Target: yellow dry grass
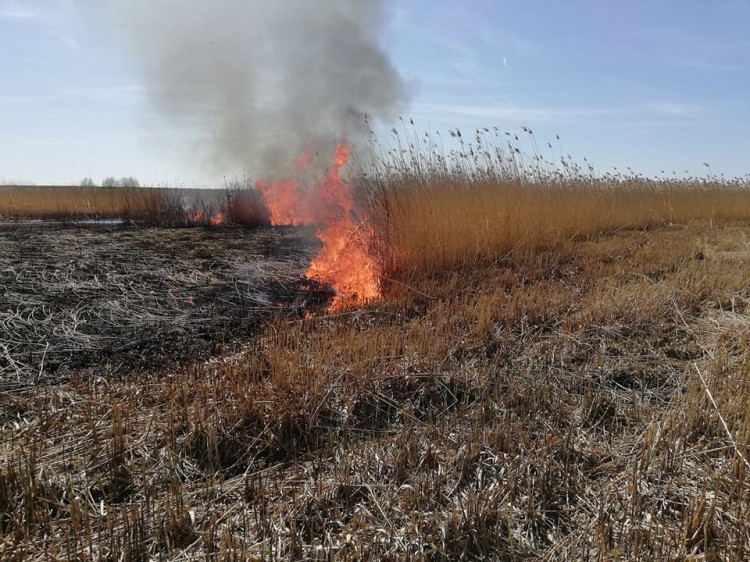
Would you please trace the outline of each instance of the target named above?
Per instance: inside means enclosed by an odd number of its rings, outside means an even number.
[[[226,190],[119,187],[58,186],[0,186],[0,221],[27,220],[43,220],[72,221],[84,219],[119,219],[160,226],[180,226],[211,225],[213,217],[220,215],[233,224],[252,226],[268,224],[268,212],[258,192],[234,181],[228,185]]]
[[[458,266],[490,263],[503,257],[518,259],[569,240],[586,240],[597,234],[625,228],[640,228],[699,220],[717,221],[750,219],[750,189],[738,186],[687,183],[674,185],[633,181],[624,183],[590,182],[579,181],[561,184],[487,181],[474,182],[459,178],[422,182],[415,181],[385,189],[375,200],[373,211],[376,232],[385,233],[385,267],[389,274],[407,278]]]
[[[53,186],[1,186],[0,191],[0,219],[67,219],[90,218],[132,218],[136,219],[151,215],[159,205],[164,205],[168,197],[168,190],[144,188]]]

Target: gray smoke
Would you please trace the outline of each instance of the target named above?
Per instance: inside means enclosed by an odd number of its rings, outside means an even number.
[[[368,131],[365,115],[373,122],[391,120],[402,110],[406,98],[404,84],[380,44],[386,14],[386,0],[151,0],[147,1],[112,0],[112,15],[125,32],[127,50],[134,53],[145,77],[148,94],[156,110],[176,125],[200,131],[198,144],[217,171],[239,167],[258,177],[278,177],[291,172],[292,162],[302,149],[313,150],[327,162],[336,144],[344,138],[360,144]]]

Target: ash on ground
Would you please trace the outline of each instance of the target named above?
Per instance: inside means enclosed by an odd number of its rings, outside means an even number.
[[[296,315],[323,310],[331,292],[303,278],[304,272],[315,250],[309,230],[293,228],[143,229],[114,226],[41,226],[2,227],[0,234],[0,391],[41,382],[52,383],[84,371],[101,376],[122,376],[201,359],[247,341],[266,318],[278,313]]]

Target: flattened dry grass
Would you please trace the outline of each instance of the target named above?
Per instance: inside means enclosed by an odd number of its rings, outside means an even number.
[[[421,275],[410,284],[395,285],[387,302],[341,316],[275,320],[241,353],[159,376],[120,382],[94,378],[2,396],[4,417],[0,450],[0,551],[6,560],[76,559],[295,560],[746,560],[750,554],[750,483],[746,461],[750,442],[750,307],[750,225],[700,222],[649,230],[624,230],[580,241],[563,241],[544,252]]]

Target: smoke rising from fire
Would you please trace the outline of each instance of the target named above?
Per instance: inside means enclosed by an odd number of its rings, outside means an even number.
[[[317,152],[326,163],[344,137],[355,144],[368,133],[365,115],[373,122],[393,119],[402,109],[406,98],[403,82],[380,44],[387,13],[387,0],[181,0],[155,0],[147,2],[112,0],[110,15],[124,31],[128,51],[133,53],[144,75],[148,94],[155,108],[173,124],[200,131],[191,149],[201,151],[217,171],[240,167],[258,177],[273,178],[293,174],[294,160],[302,150]]]

